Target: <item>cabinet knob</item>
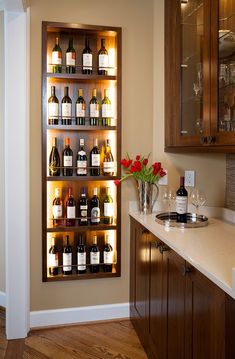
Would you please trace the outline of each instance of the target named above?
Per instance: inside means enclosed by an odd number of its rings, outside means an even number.
[[[169,250],[169,248],[167,246],[163,245],[159,245],[159,250],[162,255],[163,253],[164,252]]]
[[[210,136],[212,135],[208,136],[207,137],[207,143],[209,144],[214,143],[216,139],[215,136]]]
[[[207,137],[205,136],[201,136],[200,138],[200,142],[201,144],[205,144],[207,141]]]
[[[160,242],[158,241],[154,241],[156,242],[152,242],[152,245],[156,248],[158,249],[160,245]]]
[[[181,269],[182,275],[187,276],[185,275],[191,272],[191,268],[186,266],[182,266]]]
[[[146,229],[142,229],[142,234],[148,234],[150,232]]]

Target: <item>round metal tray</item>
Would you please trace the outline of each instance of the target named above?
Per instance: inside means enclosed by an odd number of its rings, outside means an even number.
[[[208,225],[208,219],[206,216],[202,215],[198,215],[194,213],[187,213],[187,223],[183,223],[179,222],[176,221],[177,217],[177,213],[175,212],[164,212],[156,215],[156,221],[160,224],[168,226],[183,228],[194,228],[203,227]]]

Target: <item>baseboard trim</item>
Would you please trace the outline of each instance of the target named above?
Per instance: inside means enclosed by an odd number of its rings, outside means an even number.
[[[6,293],[1,291],[0,292],[0,306],[6,308]]]
[[[37,328],[50,326],[72,324],[88,322],[100,321],[105,320],[118,319],[129,318],[129,303],[119,303],[121,304],[101,305],[96,306],[80,307],[70,308],[50,310],[38,311],[34,311],[30,312],[30,328]]]

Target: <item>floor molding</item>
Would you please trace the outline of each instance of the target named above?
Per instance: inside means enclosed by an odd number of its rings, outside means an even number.
[[[0,292],[0,306],[6,308],[6,293],[1,291]]]
[[[96,306],[80,307],[60,309],[47,310],[41,311],[34,311],[30,312],[30,328],[37,328],[50,326],[70,324],[99,321],[104,320],[118,319],[129,318],[129,303],[119,303],[121,304],[100,305]]]

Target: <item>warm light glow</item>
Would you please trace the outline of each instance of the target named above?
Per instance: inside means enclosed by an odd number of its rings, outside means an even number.
[[[115,75],[116,73],[116,53],[114,48],[110,48],[108,49],[109,65],[110,69],[109,70],[109,75]]]

